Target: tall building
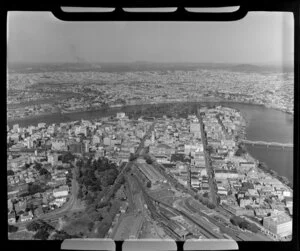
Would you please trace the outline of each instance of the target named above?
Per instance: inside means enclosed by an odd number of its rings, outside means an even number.
[[[155,142],[155,133],[156,132],[152,131],[151,138],[151,143],[154,144]]]

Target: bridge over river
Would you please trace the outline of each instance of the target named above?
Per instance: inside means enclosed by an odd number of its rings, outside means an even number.
[[[270,146],[276,146],[284,148],[293,148],[293,143],[286,143],[274,142],[258,141],[246,140],[242,140],[241,142],[246,144],[255,145],[261,145],[269,147]]]

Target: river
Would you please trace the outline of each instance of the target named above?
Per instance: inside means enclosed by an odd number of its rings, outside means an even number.
[[[257,140],[269,142],[289,143],[293,143],[293,122],[294,124],[293,116],[277,110],[255,105],[233,104],[228,104],[226,105],[240,110],[247,122],[246,135],[246,139],[255,141]],[[255,158],[262,162],[265,162],[268,167],[276,172],[281,176],[286,177],[293,185],[293,148],[287,148],[283,149],[280,147],[272,147],[247,145],[248,152]]]
[[[268,108],[258,105],[225,102],[213,103],[206,102],[205,104],[218,104],[234,108],[239,110],[245,118],[247,122],[246,134],[246,138],[250,140],[258,140],[272,142],[289,143],[293,142],[293,116],[280,111]],[[284,149],[276,147],[254,146],[249,145],[247,148],[250,154],[255,158],[267,164],[269,168],[275,171],[281,176],[287,177],[292,184],[293,182],[293,149]],[[24,119],[12,122],[8,122],[9,127],[17,123],[21,126],[36,125],[40,122],[51,123],[56,123],[65,122],[83,119],[94,119],[106,116],[116,115],[115,114],[120,111],[129,112],[135,109],[141,109],[140,106],[128,106],[130,107],[118,108],[114,108],[106,110],[91,111],[85,112],[77,112],[66,114],[57,114],[41,116],[37,118]]]

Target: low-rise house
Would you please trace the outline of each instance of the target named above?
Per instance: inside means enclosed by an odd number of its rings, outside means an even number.
[[[27,202],[24,200],[25,201],[20,201],[13,206],[15,206],[15,210],[17,214],[21,212],[21,211],[25,212],[27,206]]]
[[[41,206],[40,206],[34,210],[34,215],[37,217],[39,217],[44,214],[43,210]]]
[[[13,205],[11,199],[8,199],[8,203],[7,201],[8,206],[8,210],[9,212],[13,210]]]
[[[53,190],[53,195],[55,198],[59,197],[63,197],[68,196],[69,191],[69,187],[67,186],[62,186],[58,188]]]
[[[26,212],[20,215],[20,221],[23,222],[31,221],[33,219],[33,215],[31,211],[27,211],[29,212]]]
[[[8,216],[8,224],[15,224],[16,222],[16,216],[14,212],[11,212]]]

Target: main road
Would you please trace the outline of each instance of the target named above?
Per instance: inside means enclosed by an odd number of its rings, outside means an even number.
[[[197,116],[199,120],[201,133],[201,137],[203,145],[203,149],[205,157],[205,163],[208,175],[208,179],[210,188],[210,198],[212,203],[217,206],[218,205],[217,194],[216,182],[215,182],[213,169],[211,163],[210,156],[207,149],[207,139],[204,130],[204,126],[201,115],[199,109],[197,112]]]

